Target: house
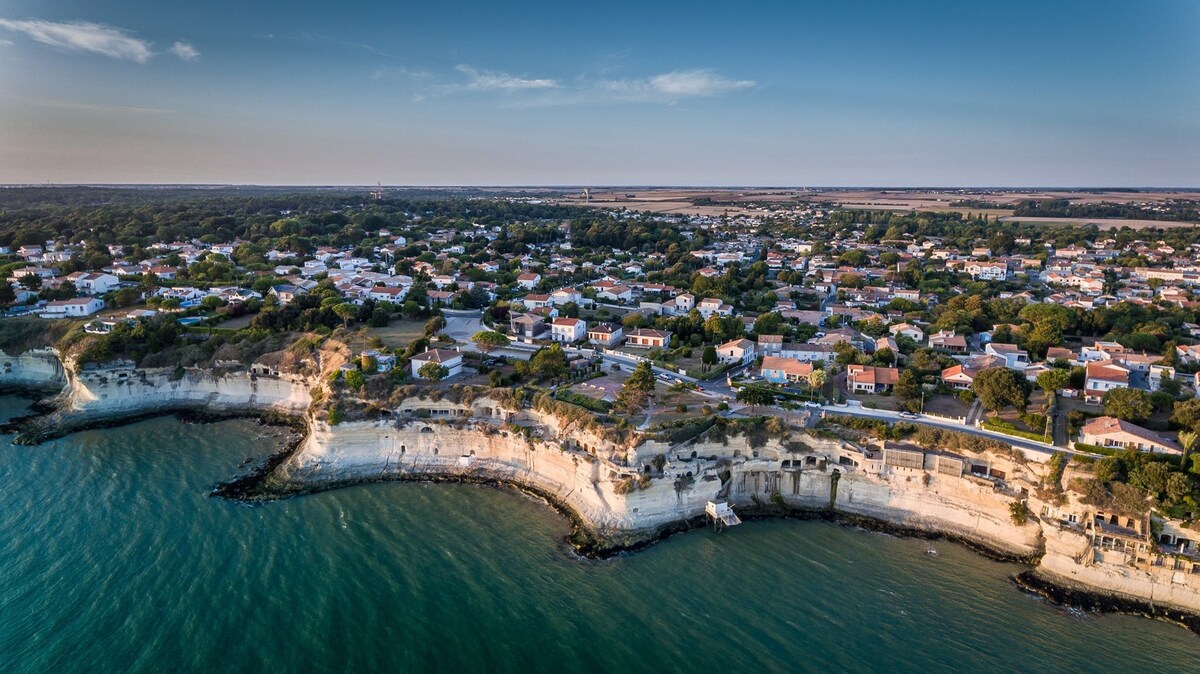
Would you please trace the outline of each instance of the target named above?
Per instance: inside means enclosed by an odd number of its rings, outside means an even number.
[[[119,285],[119,280],[117,276],[106,273],[98,273],[76,272],[67,276],[66,280],[71,281],[81,293],[92,295],[102,295],[108,293]]]
[[[724,364],[745,364],[751,362],[755,357],[756,351],[754,341],[743,338],[730,341],[720,345],[716,349],[718,360]]]
[[[968,345],[965,337],[956,334],[952,331],[940,331],[929,337],[929,344],[931,348],[953,354],[966,354],[968,351]]]
[[[878,393],[890,391],[898,381],[899,369],[888,367],[877,367],[852,364],[847,366],[846,372],[847,376],[846,380],[848,390],[853,393]]]
[[[373,286],[367,295],[368,298],[377,302],[389,302],[395,304],[399,304],[404,300],[408,289],[405,287]]]
[[[701,316],[706,319],[713,315],[726,316],[731,315],[733,310],[733,306],[723,303],[721,300],[713,298],[704,298],[696,307]]]
[[[1114,363],[1096,361],[1087,363],[1084,393],[1085,401],[1094,404],[1102,402],[1104,394],[1112,389],[1129,387],[1129,370],[1122,366]]]
[[[582,297],[580,292],[573,288],[561,288],[549,294],[549,301],[556,306],[561,306],[573,302],[577,304],[580,302]]]
[[[411,357],[411,372],[413,377],[420,378],[419,369],[428,363],[436,363],[446,368],[448,372],[445,378],[452,377],[461,373],[463,362],[462,354],[456,351],[441,349],[432,349]]]
[[[778,384],[785,384],[801,382],[807,382],[808,377],[814,370],[812,363],[803,363],[793,359],[774,356],[764,356],[761,368],[761,376],[767,381]]]
[[[297,296],[305,294],[308,291],[295,285],[287,284],[281,284],[271,287],[269,294],[275,296],[281,304],[287,304],[294,300]]]
[[[805,343],[803,344],[784,344],[779,353],[782,357],[791,358],[803,362],[831,362],[835,356],[835,349],[833,344],[825,344]]]
[[[758,335],[757,340],[757,352],[766,355],[780,356],[783,345],[783,337],[780,335]]]
[[[623,330],[621,326],[608,323],[600,323],[587,329],[587,339],[589,343],[604,347],[611,347],[619,344],[623,337]]]
[[[531,290],[541,282],[542,278],[539,273],[521,273],[517,278],[518,285],[528,290]]]
[[[1053,346],[1048,348],[1045,360],[1048,362],[1054,362],[1059,360],[1063,360],[1072,365],[1076,363],[1078,359],[1075,353],[1069,349],[1062,347]]]
[[[573,343],[584,339],[586,334],[586,321],[576,318],[554,318],[551,322],[551,340],[556,342],[567,343]]]
[[[510,317],[510,327],[512,332],[515,336],[520,338],[535,339],[540,338],[546,331],[545,321],[542,317],[532,314],[516,314]]]
[[[103,301],[97,298],[74,298],[49,302],[41,311],[40,315],[45,318],[79,317],[91,315],[103,309],[105,305]]]
[[[1003,281],[1007,279],[1008,271],[1007,264],[996,262],[970,262],[963,269],[975,279],[984,280]]]
[[[1105,416],[1089,420],[1080,430],[1080,443],[1110,448],[1133,449],[1137,451],[1179,455],[1183,452],[1179,444],[1142,427],[1113,417]]]
[[[523,297],[522,303],[527,310],[532,310],[552,305],[550,294],[543,294],[529,293]]]
[[[628,336],[627,343],[628,346],[641,348],[666,348],[671,336],[671,332],[649,329],[643,329],[639,328],[631,331]]]
[[[974,378],[975,373],[969,370],[964,365],[960,364],[942,370],[941,375],[941,379],[946,385],[958,390],[965,390],[971,388]]]
[[[1028,352],[1023,350],[1012,344],[989,342],[984,349],[985,354],[999,357],[1005,359],[1005,367],[1015,370],[1024,370],[1030,363]]]
[[[596,295],[598,299],[617,302],[629,302],[632,298],[632,288],[620,285],[611,286],[599,289]]]
[[[906,323],[902,323],[888,327],[890,334],[894,336],[904,336],[919,344],[923,342],[925,338],[925,333],[917,326]]]
[[[1002,357],[986,354],[979,354],[958,365],[944,369],[940,375],[945,384],[959,390],[969,389],[978,373],[988,369],[1005,367],[1005,361]]]

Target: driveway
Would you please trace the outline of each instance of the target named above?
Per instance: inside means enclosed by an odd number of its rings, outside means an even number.
[[[469,344],[467,350],[474,351],[474,346],[469,343],[471,336],[484,329],[481,319],[482,315],[481,311],[455,311],[443,310],[443,315],[446,321],[446,327],[441,331],[456,341]]]

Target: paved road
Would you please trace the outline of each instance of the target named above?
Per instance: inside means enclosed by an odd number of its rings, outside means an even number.
[[[465,350],[475,351],[474,347],[470,343],[471,336],[484,329],[481,319],[483,313],[479,311],[451,311],[443,310],[443,316],[446,321],[446,327],[441,331],[456,341],[467,343]]]
[[[1048,445],[988,430],[960,424],[946,419],[928,415],[917,415],[917,419],[907,419],[900,417],[898,412],[865,408],[851,405],[842,406],[826,405],[822,407],[828,414],[841,414],[882,419],[892,422],[903,421],[918,423],[988,438],[1000,441],[1010,445],[1042,454],[1048,457],[1052,453],[1058,451],[1075,454],[1073,450]]]

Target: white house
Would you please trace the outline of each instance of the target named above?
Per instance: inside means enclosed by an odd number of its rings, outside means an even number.
[[[1101,402],[1106,392],[1113,389],[1129,387],[1129,370],[1122,366],[1111,362],[1088,362],[1086,368],[1085,397],[1086,402],[1095,404]]]
[[[524,273],[518,276],[517,281],[518,285],[528,290],[531,290],[539,284],[542,278],[540,274],[536,273]]]
[[[411,373],[414,378],[420,378],[420,368],[430,362],[436,363],[446,368],[448,372],[446,378],[461,374],[463,362],[462,354],[456,351],[441,349],[432,349],[411,357]]]
[[[93,295],[101,295],[105,294],[118,286],[119,280],[117,276],[106,273],[75,272],[67,276],[67,280],[71,281],[81,293]]]
[[[551,340],[556,342],[567,343],[573,343],[582,340],[587,333],[586,328],[586,321],[576,318],[556,318],[551,321]]]
[[[925,333],[917,326],[907,323],[900,323],[889,327],[889,331],[891,335],[896,336],[902,335],[911,339],[918,344],[922,343],[925,338]]]
[[[73,298],[75,299],[59,300],[50,302],[42,309],[41,316],[47,318],[78,317],[91,315],[103,309],[105,305],[103,301],[97,298]]]
[[[756,343],[748,339],[743,338],[729,341],[716,347],[718,359],[721,363],[728,364],[745,364],[753,361],[756,355]]]

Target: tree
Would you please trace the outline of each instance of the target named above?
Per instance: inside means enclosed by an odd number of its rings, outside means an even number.
[[[15,302],[16,298],[15,292],[11,284],[6,280],[0,280],[0,305],[6,306]]]
[[[485,354],[489,354],[494,350],[508,345],[509,341],[508,337],[502,333],[496,331],[484,330],[472,335],[471,340],[479,351]]]
[[[1070,372],[1062,369],[1050,369],[1039,374],[1036,381],[1037,385],[1045,391],[1047,395],[1051,394],[1068,386],[1070,382]]]
[[[343,320],[343,327],[347,329],[349,320],[357,315],[357,308],[351,304],[343,302],[332,306],[332,310],[337,316]]]
[[[561,345],[555,343],[549,347],[539,350],[530,361],[530,369],[537,376],[545,379],[564,376],[568,370],[568,361]]]
[[[815,393],[820,391],[826,383],[828,375],[826,371],[822,369],[814,369],[807,377],[807,384],[810,392]]]
[[[1013,371],[1006,368],[997,367],[985,370],[977,374],[972,384],[972,389],[978,396],[985,409],[992,412],[1011,406],[1023,411],[1028,405],[1029,386],[1026,380]]]
[[[655,387],[655,380],[652,367],[649,362],[643,361],[638,364],[630,375],[625,381],[622,388],[628,388],[640,391],[644,393],[649,394],[653,392]]]
[[[1178,426],[1195,431],[1200,431],[1200,398],[1194,398],[1189,400],[1176,403],[1170,421]]]
[[[345,375],[345,381],[348,387],[355,389],[360,389],[365,385],[365,380],[363,372],[359,370],[348,370]]]
[[[444,366],[434,361],[429,361],[422,365],[418,370],[418,376],[426,380],[430,380],[434,381],[443,379],[449,374],[449,370]]]
[[[1200,434],[1193,430],[1185,430],[1178,433],[1178,441],[1183,450],[1180,462],[1181,469],[1186,472],[1189,468],[1189,457],[1193,448],[1194,448],[1198,439],[1200,439]]]
[[[774,404],[775,400],[775,393],[767,388],[759,386],[744,386],[738,392],[736,396],[736,400],[755,408],[762,406],[768,406]]]
[[[649,401],[649,395],[645,392],[639,389],[623,386],[618,393],[616,403],[617,408],[623,410],[627,414],[631,416],[635,415],[644,410]]]
[[[908,402],[916,399],[921,396],[921,386],[916,373],[912,370],[906,368],[900,373],[896,384],[894,388],[894,394],[902,400]]]
[[[1138,389],[1128,388],[1118,388],[1107,391],[1103,398],[1104,410],[1105,414],[1124,420],[1135,422],[1141,422],[1148,418],[1154,410],[1148,394]]]
[[[719,362],[719,358],[716,348],[712,345],[707,345],[703,351],[702,356],[702,364],[706,367],[703,369],[707,370]]]

